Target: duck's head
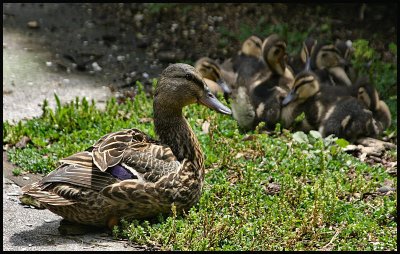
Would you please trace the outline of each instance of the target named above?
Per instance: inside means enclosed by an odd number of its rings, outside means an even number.
[[[286,50],[286,42],[282,39],[276,34],[271,34],[271,35],[267,37],[264,41],[262,45],[262,52],[264,61],[267,63],[271,70],[272,71],[280,75],[283,75],[285,71],[286,67],[286,57],[287,59]]]
[[[283,100],[282,102],[282,106],[285,106],[292,102],[297,101],[302,102],[306,100],[314,95],[319,92],[320,88],[320,84],[318,78],[311,72],[310,72],[305,71],[298,74],[295,79],[293,87],[291,90]]]
[[[195,65],[195,69],[200,72],[201,76],[205,78],[209,79],[215,82],[222,88],[224,95],[230,95],[232,91],[231,90],[227,84],[223,79],[221,74],[221,70],[218,64],[213,60],[207,57],[203,57],[196,61]]]
[[[335,46],[335,45],[328,43],[324,42],[322,43],[318,43],[315,47],[311,55],[312,61],[313,66],[311,67],[314,69],[328,69],[334,67],[338,67],[338,66],[342,67],[344,66],[346,62],[341,55],[341,53]]]
[[[247,55],[248,56],[252,56],[258,58],[262,57],[261,56],[262,50],[262,40],[258,37],[254,35],[252,35],[243,42],[241,50],[243,54]]]
[[[312,69],[328,69],[329,73],[337,78],[349,86],[351,85],[351,81],[345,71],[345,68],[348,64],[346,60],[342,56],[341,52],[335,45],[326,43],[318,43],[311,55],[311,65]]]
[[[163,70],[155,90],[154,101],[154,111],[168,111],[180,113],[182,108],[187,105],[195,103],[202,104],[223,114],[231,114],[231,110],[220,102],[210,91],[200,73],[192,66],[182,63],[178,63],[167,66],[167,68]]]
[[[375,87],[369,82],[368,78],[360,78],[356,83],[354,86],[355,92],[357,95],[358,100],[367,108],[373,111],[377,110],[379,103],[380,99],[377,91]]]

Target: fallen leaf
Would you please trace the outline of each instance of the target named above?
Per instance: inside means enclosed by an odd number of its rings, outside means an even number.
[[[153,118],[140,118],[139,121],[141,123],[148,123],[153,121]]]
[[[202,133],[204,134],[208,134],[209,132],[210,123],[208,121],[204,121],[202,125]]]
[[[17,148],[24,148],[26,147],[28,142],[32,140],[29,137],[25,136],[23,137],[22,137],[20,141],[14,146]]]
[[[249,141],[257,139],[256,138],[256,136],[254,135],[247,135],[241,139],[243,140],[241,141]]]
[[[244,156],[244,155],[245,154],[240,152],[236,154],[235,159],[238,159]]]
[[[267,186],[263,185],[262,184],[264,191],[267,193],[265,194],[271,195],[275,195],[279,193],[281,189],[281,186],[279,184],[275,183],[269,183]]]

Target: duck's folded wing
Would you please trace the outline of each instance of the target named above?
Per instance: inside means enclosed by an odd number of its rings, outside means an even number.
[[[155,182],[159,180],[162,176],[167,175],[171,172],[178,171],[181,166],[181,164],[172,153],[169,148],[165,148],[167,155],[165,157],[158,155],[153,151],[159,150],[163,150],[163,146],[150,145],[149,149],[142,151],[137,151],[133,149],[127,149],[121,162],[123,166],[130,170],[133,174],[138,176],[139,179],[143,179],[149,182]],[[167,156],[170,152],[173,156]]]
[[[128,130],[124,130],[112,133],[102,137],[101,139],[94,144],[92,149],[93,161],[96,166],[102,171],[105,171],[109,167],[115,166],[120,162],[123,157],[124,153],[128,147],[131,149],[135,149],[139,151],[147,148],[151,144],[156,142],[150,138],[144,133],[136,129],[130,129]]]
[[[120,164],[136,177],[139,179],[144,178],[149,181],[155,181],[163,175],[173,170],[178,170],[180,163],[168,146],[159,144],[159,143],[153,140],[144,133],[136,129],[130,129],[121,131],[106,135],[93,145],[93,149],[91,151],[93,159],[93,163],[102,171],[106,171],[108,168],[112,168],[118,164]],[[78,153],[76,161],[81,160]]]
[[[22,191],[24,195],[20,199],[22,203],[29,204],[33,203],[38,204],[37,201],[39,201],[39,205],[44,204],[56,206],[64,206],[73,204],[81,198],[81,194],[88,191],[99,192],[104,188],[120,181],[107,172],[103,172],[95,167],[87,167],[75,164],[62,164],[55,170],[45,177],[40,181],[23,187]]]
[[[43,186],[54,183],[67,183],[75,186],[82,187],[93,190],[98,191],[109,185],[115,183],[120,181],[114,177],[109,173],[101,171],[95,167],[86,167],[79,165],[67,164],[63,164],[40,181]]]

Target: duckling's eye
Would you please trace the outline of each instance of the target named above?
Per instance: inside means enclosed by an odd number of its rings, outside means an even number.
[[[192,81],[193,80],[193,76],[190,74],[186,74],[185,77],[188,81]]]
[[[280,49],[276,49],[274,52],[274,55],[278,55],[280,53]]]
[[[324,59],[327,55],[327,53],[323,53],[322,56]]]

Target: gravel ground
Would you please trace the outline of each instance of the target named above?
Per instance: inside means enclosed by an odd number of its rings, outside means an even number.
[[[144,248],[130,246],[127,241],[123,241],[113,240],[112,237],[105,233],[92,233],[79,236],[63,236],[58,232],[58,228],[61,218],[47,210],[40,210],[23,207],[20,203],[16,195],[20,194],[20,187],[7,178],[3,178],[3,250],[10,251],[81,251],[106,250],[121,251],[144,250]]]

